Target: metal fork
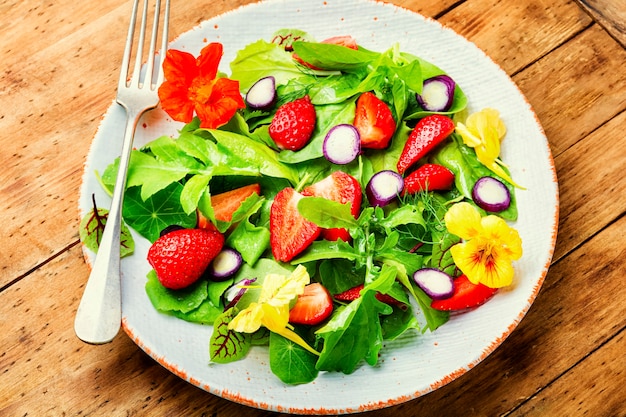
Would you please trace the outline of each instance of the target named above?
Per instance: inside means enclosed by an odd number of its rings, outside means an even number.
[[[129,74],[134,35],[139,6],[139,0],[134,1],[121,69],[116,100],[126,111],[127,117],[121,156],[109,214],[95,261],[76,314],[74,327],[76,335],[85,342],[99,344],[111,342],[119,331],[121,324],[120,240],[123,196],[134,135],[137,124],[143,113],[156,107],[159,101],[157,89],[163,80],[163,72],[160,67],[167,48],[170,0],[165,0],[161,47],[158,61],[156,57],[156,47],[158,36],[159,17],[161,10],[161,0],[156,0],[151,39],[145,71],[141,71],[148,16],[149,0],[143,2],[142,18],[133,72]]]

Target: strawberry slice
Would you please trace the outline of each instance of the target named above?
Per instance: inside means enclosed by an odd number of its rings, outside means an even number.
[[[211,204],[214,211],[215,219],[225,222],[230,222],[234,213],[247,198],[254,194],[260,194],[260,184],[251,184],[242,187],[211,196]],[[197,212],[197,228],[214,228],[214,226],[209,219],[202,214],[198,209]]]
[[[355,113],[354,124],[359,133],[362,148],[383,149],[388,146],[396,128],[396,124],[391,111],[387,104],[370,92],[364,92],[357,100]]]
[[[307,144],[311,137],[315,128],[316,118],[315,109],[308,95],[284,104],[279,107],[276,112],[269,127],[269,135],[279,148],[296,151],[302,148]]]
[[[493,296],[498,291],[497,288],[491,288],[481,284],[474,284],[470,282],[466,275],[462,275],[454,280],[454,291],[451,297],[446,299],[432,301],[431,307],[437,310],[446,311],[460,311],[477,307],[483,304]]]
[[[422,191],[446,190],[450,190],[454,182],[455,178],[454,174],[447,168],[441,165],[435,164],[424,164],[404,178],[404,186],[403,193],[413,194]]]
[[[333,310],[333,303],[331,295],[326,288],[319,283],[313,283],[305,286],[303,294],[300,295],[289,314],[289,322],[294,324],[315,325],[320,323],[330,316]]]
[[[350,175],[341,171],[336,171],[331,174],[322,180],[305,188],[302,192],[303,195],[321,197],[344,204],[349,203],[351,206],[351,213],[356,219],[359,215],[362,199],[362,193],[360,184],[357,179]],[[333,241],[341,239],[347,243],[351,238],[347,229],[341,228],[334,228],[330,229],[322,229],[321,235],[324,239]]]
[[[147,259],[155,271],[159,280],[164,287],[175,290],[184,288],[196,282],[203,274],[211,262],[220,252],[224,243],[224,236],[215,229],[178,229],[170,232],[162,236],[153,243],[149,249]]]
[[[406,170],[429,152],[436,146],[448,137],[454,131],[455,127],[454,123],[451,118],[440,114],[434,114],[425,117],[419,121],[409,136],[397,164],[397,170],[402,175]]]
[[[354,300],[359,298],[364,287],[364,285],[360,284],[334,296],[335,300],[346,302],[350,302]],[[375,296],[377,300],[382,302],[393,306],[406,307],[403,303],[388,295],[377,292]]]
[[[276,195],[270,209],[270,243],[273,255],[279,261],[287,262],[303,251],[319,236],[321,229],[315,224],[302,217],[297,208],[298,201],[304,196],[291,188],[285,188]]]

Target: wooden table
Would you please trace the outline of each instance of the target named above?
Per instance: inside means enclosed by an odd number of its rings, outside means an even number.
[[[626,267],[626,49],[626,3],[622,0],[410,0],[393,2],[436,19],[476,43],[512,77],[530,101],[549,138],[560,184],[560,226],[553,262],[537,300],[518,328],[490,357],[462,377],[425,397],[373,413],[382,416],[531,416],[626,416],[626,318],[624,274]],[[0,203],[0,416],[120,415],[151,415],[268,416],[276,413],[253,409],[215,397],[179,379],[157,364],[121,332],[111,344],[100,346],[85,345],[74,336],[72,321],[88,275],[79,244],[77,202],[85,158],[99,121],[113,100],[129,10],[128,0],[101,0],[94,2],[24,0],[0,3],[2,70],[0,77],[0,150],[2,157]],[[208,2],[191,0],[173,4],[171,39],[208,18],[250,2],[246,0]]]

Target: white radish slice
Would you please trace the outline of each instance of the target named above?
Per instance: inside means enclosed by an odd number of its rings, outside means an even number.
[[[224,298],[227,305],[225,311],[234,306],[238,302],[248,289],[247,287],[253,284],[256,280],[256,278],[252,279],[243,279],[234,284],[227,289],[224,294]]]
[[[266,110],[274,105],[276,98],[276,84],[274,76],[268,76],[260,79],[251,86],[246,96],[246,102],[250,108],[260,110]]]
[[[425,268],[418,270],[414,273],[413,278],[416,284],[430,297],[434,300],[438,300],[450,298],[454,291],[453,277],[442,271],[434,268]]]
[[[355,160],[361,150],[360,136],[358,131],[353,125],[347,124],[339,124],[330,129],[324,140],[322,150],[326,159],[333,163],[341,165],[347,164]]]
[[[373,175],[368,183],[366,187],[366,193],[368,200],[372,206],[385,206],[395,199],[402,191],[404,187],[404,180],[400,174],[391,170],[383,170]]]
[[[224,280],[235,274],[241,266],[243,262],[241,254],[237,251],[231,248],[224,248],[214,259],[209,266],[209,273],[212,280],[219,281]]]
[[[472,199],[481,208],[489,212],[500,212],[507,209],[511,203],[511,198],[509,190],[502,182],[495,178],[487,176],[479,179],[475,184],[472,190]]]
[[[441,112],[449,110],[452,105],[456,83],[452,78],[446,75],[440,75],[428,79],[424,81],[421,94],[416,95],[417,101],[424,110],[435,112]]]

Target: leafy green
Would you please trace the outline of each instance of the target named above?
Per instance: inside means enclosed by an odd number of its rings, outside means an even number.
[[[85,247],[93,252],[97,253],[105,227],[109,211],[105,209],[95,208],[86,213],[81,220],[79,227],[79,236]],[[120,240],[120,257],[124,257],[133,254],[135,245],[134,240],[126,224],[122,220]]]
[[[241,333],[229,330],[228,325],[234,316],[234,309],[230,309],[218,316],[213,324],[213,332],[210,339],[209,348],[210,359],[216,363],[227,363],[241,359],[248,353],[252,345],[252,335],[247,333]]]
[[[369,365],[375,365],[378,359],[378,353],[382,347],[383,337],[379,315],[383,314],[387,315],[392,313],[392,308],[388,305],[377,300],[374,291],[364,291],[361,296],[347,305],[340,307],[327,323],[315,333],[323,340],[323,348],[316,365],[317,369],[327,371],[337,371],[349,374],[355,371],[358,364],[364,359]]]
[[[284,383],[293,385],[307,383],[312,381],[317,377],[319,372],[316,368],[317,357],[299,345],[275,333],[270,333],[269,342],[269,357],[270,367],[273,373]]]
[[[197,220],[195,213],[189,214],[185,212],[180,202],[180,197],[184,187],[179,183],[173,183],[152,195],[145,200],[142,199],[139,187],[131,187],[126,190],[123,208],[123,217],[129,225],[131,227],[151,242],[155,242],[164,228],[171,225],[177,225],[188,228],[195,227]]]

